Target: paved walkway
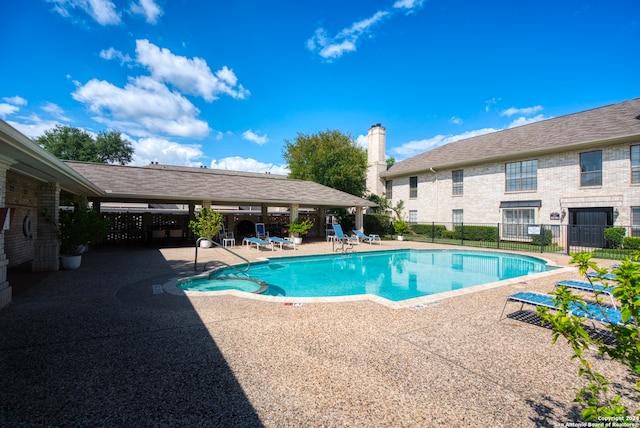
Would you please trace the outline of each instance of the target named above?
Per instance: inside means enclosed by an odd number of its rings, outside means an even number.
[[[555,280],[578,277],[573,269],[439,300],[418,310],[396,309],[370,301],[292,305],[231,296],[182,296],[164,292],[160,286],[173,278],[193,273],[194,248],[140,249],[96,249],[85,255],[81,269],[34,276],[37,283],[24,287],[11,305],[0,311],[0,426],[77,426],[346,427],[436,426],[549,427],[578,420],[579,408],[573,403],[574,387],[581,385],[566,343],[551,344],[550,330],[511,318],[498,320],[507,294],[526,289],[550,291]],[[331,252],[331,243],[306,243],[297,250],[274,251],[273,255]],[[200,262],[231,261],[222,249],[199,250]],[[613,363],[600,360],[601,370],[614,382],[624,378],[625,371]],[[427,248],[431,245],[385,241],[381,248],[412,247]],[[240,247],[237,251],[253,259],[273,254]],[[565,266],[569,258],[544,254],[546,258]],[[360,250],[379,249],[365,244]]]

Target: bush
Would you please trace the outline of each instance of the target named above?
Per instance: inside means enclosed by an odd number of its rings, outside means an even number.
[[[621,248],[626,232],[625,228],[621,227],[611,227],[604,229],[604,237],[609,243],[610,248],[617,249]]]
[[[625,250],[639,250],[640,248],[640,238],[638,237],[625,237],[623,240],[623,246]]]
[[[456,239],[461,239],[474,241],[493,242],[498,242],[498,228],[494,226],[454,226]]]
[[[385,214],[365,214],[363,220],[364,232],[367,234],[376,234],[380,236],[390,235],[392,234],[391,217]]]
[[[425,235],[429,238],[441,238],[446,230],[446,226],[442,225],[426,224],[415,224],[411,226],[411,230],[416,233],[420,235]]]
[[[553,239],[553,235],[552,231],[548,229],[544,229],[542,234],[543,238],[541,243],[541,234],[534,235],[530,235],[532,239],[531,244],[534,245],[539,246],[543,245],[546,246],[550,246],[552,243]]]

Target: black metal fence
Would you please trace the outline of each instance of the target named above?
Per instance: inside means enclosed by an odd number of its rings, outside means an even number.
[[[411,233],[407,239],[427,242],[509,250],[548,253],[592,252],[596,258],[620,259],[630,256],[632,251],[640,248],[640,228],[629,226],[575,225],[541,224],[510,224],[496,223],[490,224],[468,223],[433,223],[426,224],[411,224]]]

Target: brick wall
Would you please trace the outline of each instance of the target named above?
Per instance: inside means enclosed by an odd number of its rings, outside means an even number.
[[[34,180],[15,173],[11,171],[7,171],[6,176],[7,183],[6,184],[5,202],[7,207],[14,208],[13,216],[11,220],[10,230],[5,231],[5,252],[9,261],[9,267],[14,266],[32,260],[34,252],[34,245],[37,222],[37,182]],[[31,233],[24,227],[25,219],[29,219],[31,223]]]

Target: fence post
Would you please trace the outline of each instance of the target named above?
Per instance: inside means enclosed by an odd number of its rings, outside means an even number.
[[[543,253],[544,253],[544,231],[544,225],[542,224],[540,224],[540,252]]]
[[[436,242],[435,241],[435,223],[436,222],[432,221],[432,231],[431,235],[432,239],[432,243]]]
[[[500,223],[497,223],[497,247],[499,250],[500,246]]]
[[[464,245],[464,223],[460,223],[461,237],[461,245]],[[455,227],[454,225],[454,229],[455,231]]]

